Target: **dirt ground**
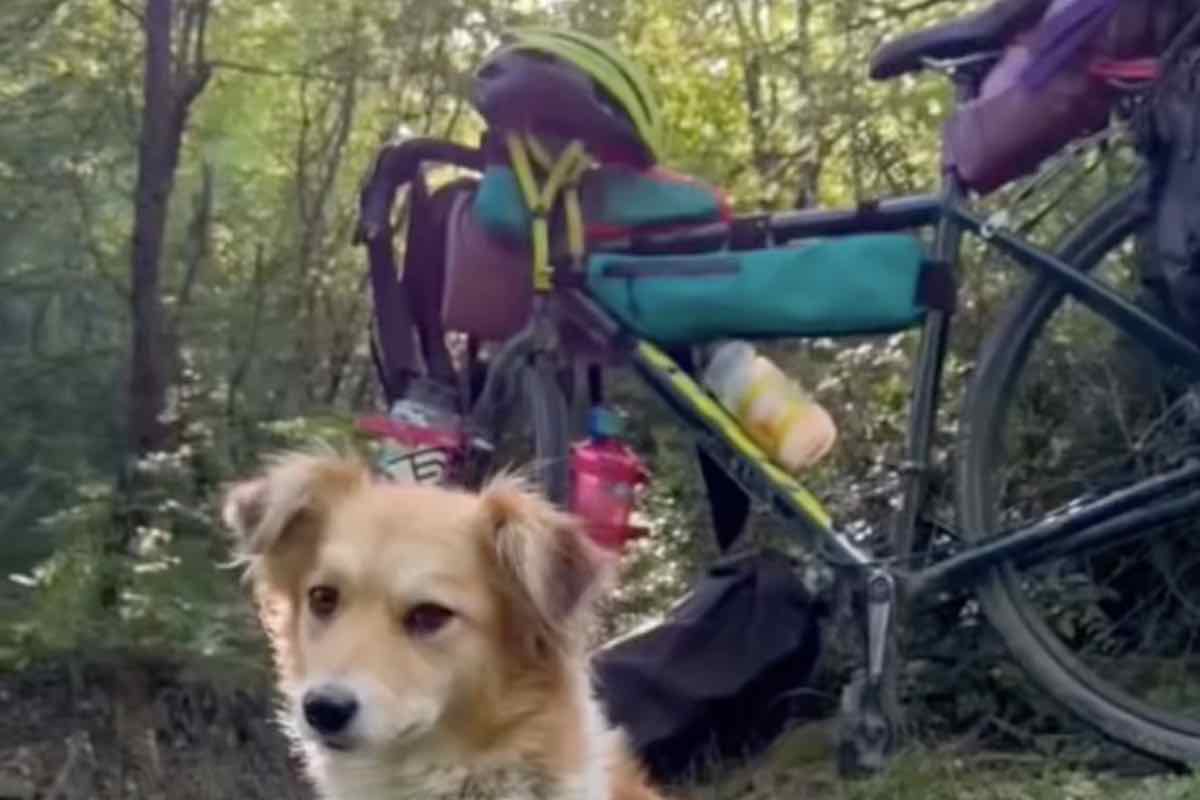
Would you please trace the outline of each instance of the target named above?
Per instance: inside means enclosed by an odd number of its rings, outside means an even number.
[[[165,663],[123,659],[110,662],[48,667],[0,677],[0,800],[211,800],[217,798],[270,798],[274,800],[312,800],[285,742],[272,724],[272,697],[265,687],[247,690],[244,683],[184,669]]]
[[[160,659],[123,658],[46,667],[0,676],[0,800],[314,800],[273,721],[273,700],[264,675],[254,679],[228,670],[183,668]],[[842,782],[833,773],[829,722],[809,724],[788,733],[754,764],[729,771],[713,783],[689,786],[675,794],[693,800],[1025,800],[1200,800],[1200,779],[1158,775],[1135,779],[1086,770],[1074,771],[1030,754],[955,753],[933,750],[904,756],[884,778],[862,782]]]

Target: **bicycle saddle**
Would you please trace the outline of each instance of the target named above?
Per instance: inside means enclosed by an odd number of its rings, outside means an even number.
[[[946,59],[958,58],[1001,48],[1017,33],[1037,22],[1044,14],[1052,0],[998,0],[993,5],[979,11],[936,26],[915,32],[886,43],[873,55],[870,66],[869,76],[878,81],[921,70],[925,58]]]

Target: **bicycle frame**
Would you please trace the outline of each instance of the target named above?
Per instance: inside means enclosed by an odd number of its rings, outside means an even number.
[[[632,334],[577,287],[557,290],[569,315],[584,328],[625,352],[636,372],[692,430],[701,446],[751,495],[793,522],[797,535],[822,550],[832,563],[862,570],[877,569],[893,577],[910,597],[950,585],[963,586],[987,569],[1011,559],[1027,563],[1061,556],[1133,535],[1146,527],[1200,511],[1200,493],[1154,504],[1168,493],[1200,480],[1200,459],[1074,510],[1067,515],[1003,534],[915,572],[898,563],[882,564],[836,529],[819,501],[795,478],[777,466],[745,433],[733,417],[661,348]],[[972,234],[1030,271],[1048,275],[1077,300],[1165,358],[1200,376],[1200,348],[1096,279],[1014,233],[977,215],[964,203],[964,193],[951,175],[942,196],[919,195],[890,199],[855,209],[791,211],[764,218],[760,222],[770,241],[936,227],[935,259],[956,265],[962,236]],[[950,325],[949,314],[930,310],[922,326],[914,377],[899,510],[893,535],[893,548],[899,554],[910,554],[920,511],[928,489],[929,459]],[[701,240],[721,234],[720,225],[649,239],[655,247]],[[492,365],[502,371],[504,362],[535,347],[541,337],[531,333],[511,341]]]
[[[897,508],[891,532],[891,557],[881,558],[839,530],[819,500],[796,478],[774,463],[721,404],[684,367],[653,342],[639,338],[591,298],[581,284],[576,265],[555,264],[549,277],[539,260],[532,318],[525,329],[502,345],[487,364],[486,379],[469,420],[470,429],[484,430],[516,367],[534,366],[541,385],[554,389],[565,356],[573,367],[586,360],[560,345],[561,323],[594,338],[607,353],[618,352],[691,430],[700,446],[745,492],[791,522],[791,531],[837,570],[839,579],[862,591],[867,671],[843,697],[843,713],[851,720],[840,735],[858,764],[879,764],[893,745],[899,594],[912,598],[949,587],[968,587],[991,570],[1009,563],[1028,566],[1135,537],[1150,527],[1200,512],[1200,491],[1181,491],[1200,487],[1200,453],[1160,475],[1095,500],[1077,501],[1066,511],[984,539],[974,530],[958,550],[917,568],[910,560],[931,480],[931,455],[953,312],[930,308],[920,326]],[[1023,238],[1001,216],[983,217],[967,203],[967,192],[952,170],[944,170],[941,192],[883,199],[848,209],[813,209],[742,218],[683,230],[593,244],[594,248],[630,252],[695,252],[727,246],[733,249],[768,247],[793,240],[926,229],[935,231],[931,259],[956,271],[964,236],[977,236],[991,253],[1001,253],[1062,291],[1156,354],[1200,379],[1200,347],[1123,297],[1096,277]],[[394,284],[389,216],[398,187],[412,180],[424,158],[480,172],[486,162],[483,151],[436,140],[413,140],[384,148],[363,190],[356,241],[367,243],[380,301]],[[950,75],[959,105],[973,99],[999,54],[982,53],[948,61],[924,60],[924,65]],[[1200,17],[1189,22],[1163,59],[1194,38]],[[588,372],[591,400],[602,400],[598,370]],[[1130,200],[1149,186],[1141,176],[1119,201]],[[401,324],[396,327],[397,349],[412,341]],[[440,329],[421,333],[439,337]],[[401,367],[414,359],[400,357]]]
[[[1200,494],[1150,505],[1175,490],[1200,481],[1200,459],[1074,510],[1067,515],[999,536],[916,572],[899,565],[883,565],[834,527],[822,504],[794,477],[780,468],[746,435],[732,415],[669,356],[649,341],[633,338],[625,344],[633,368],[691,430],[700,445],[748,492],[794,524],[795,533],[810,545],[822,549],[830,562],[855,569],[881,568],[894,577],[911,597],[950,585],[965,586],[982,571],[1011,559],[1034,563],[1118,540],[1150,526],[1200,511]],[[893,540],[899,553],[906,538],[911,543],[926,486],[928,458],[949,320],[938,318],[925,321],[916,369],[901,508]],[[1111,290],[1027,243],[1028,254],[1022,262],[1034,269],[1052,270],[1056,265],[1070,271],[1113,307],[1114,324],[1142,331],[1138,337],[1170,351],[1181,346],[1178,335],[1153,320]],[[617,338],[624,334],[620,324],[579,291],[573,290],[574,315],[586,315],[595,328]],[[1182,343],[1196,354],[1187,365],[1200,375],[1200,352],[1187,342]],[[1080,301],[1096,309],[1087,298]]]
[[[837,570],[839,587],[848,586],[864,627],[865,672],[859,671],[843,696],[839,759],[871,769],[885,764],[896,742],[896,679],[901,650],[897,635],[901,601],[947,588],[967,588],[1006,563],[1028,566],[1135,537],[1150,527],[1200,512],[1200,491],[1181,491],[1200,487],[1200,453],[1163,474],[984,540],[975,530],[956,551],[917,568],[911,558],[931,479],[931,456],[953,311],[929,308],[921,322],[896,512],[891,533],[891,557],[881,557],[839,530],[819,500],[798,479],[774,463],[721,404],[662,348],[637,336],[589,296],[577,271],[580,264],[554,263],[549,291],[543,291],[544,270],[535,275],[534,311],[528,325],[491,356],[467,429],[489,431],[491,414],[505,402],[509,380],[518,366],[537,369],[541,385],[554,388],[567,358],[572,368],[591,359],[561,346],[562,323],[593,338],[607,354],[617,352],[690,430],[700,446],[745,492],[790,522],[790,532]],[[741,250],[821,237],[933,229],[935,236],[930,258],[956,272],[963,238],[969,235],[1059,288],[1128,336],[1200,379],[1200,347],[1128,300],[1102,281],[1009,229],[1004,216],[984,217],[969,205],[965,189],[952,170],[945,170],[940,192],[889,198],[845,209],[812,209],[749,217],[592,245],[597,249],[637,253],[697,252],[725,247]],[[398,186],[412,180],[424,158],[480,170],[484,152],[434,140],[413,140],[383,149],[363,190],[357,240],[368,244],[373,275],[383,287],[393,287],[389,215]],[[927,61],[925,65],[951,74],[957,103],[970,102],[997,55],[986,53],[946,62]],[[1121,203],[1134,199],[1149,186],[1143,175],[1119,198]],[[602,400],[598,370],[589,370],[588,389],[594,402]],[[394,337],[400,349],[409,338],[401,328]]]

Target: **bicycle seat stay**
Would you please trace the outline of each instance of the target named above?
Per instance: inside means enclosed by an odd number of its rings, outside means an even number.
[[[977,12],[897,38],[884,44],[872,57],[869,72],[871,79],[883,80],[922,70],[926,59],[951,59],[962,58],[1003,48],[1015,34],[1037,22],[1049,7],[1051,0],[997,0],[993,4]]]

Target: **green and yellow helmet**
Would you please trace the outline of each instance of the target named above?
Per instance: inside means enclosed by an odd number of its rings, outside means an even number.
[[[541,28],[514,30],[504,44],[485,59],[476,73],[472,100],[492,128],[545,134],[584,141],[596,159],[649,166],[661,157],[663,126],[661,112],[655,95],[643,70],[605,41],[574,32]]]

